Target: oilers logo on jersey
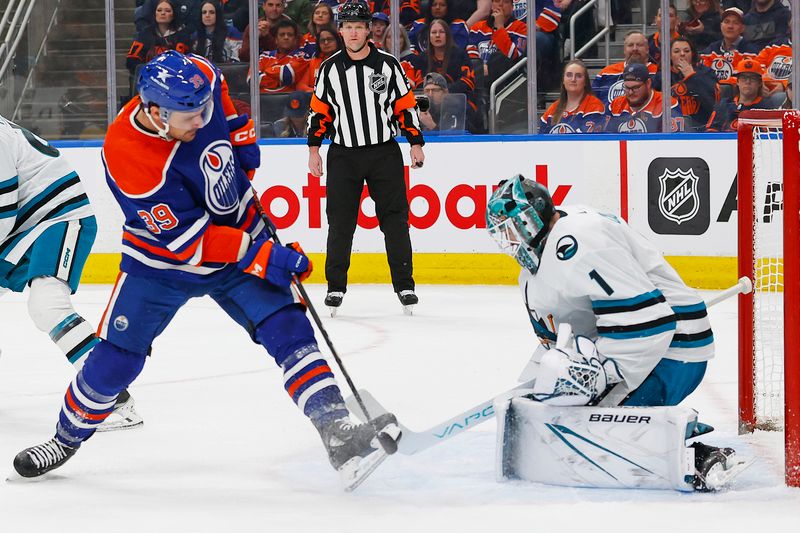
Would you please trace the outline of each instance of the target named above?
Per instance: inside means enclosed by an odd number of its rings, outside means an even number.
[[[697,214],[700,204],[698,190],[699,179],[691,168],[687,171],[679,168],[676,170],[666,169],[659,178],[660,187],[658,203],[659,209],[664,217],[678,224],[692,219]]]
[[[236,168],[232,148],[229,142],[220,140],[209,145],[203,152],[201,156],[201,166],[205,179],[207,205],[216,213],[222,215],[233,212],[239,205],[240,197],[236,182]]]
[[[552,134],[569,134],[576,133],[576,131],[570,124],[564,123],[558,123],[547,133]]]
[[[624,95],[624,80],[620,79],[620,80],[616,82],[609,88],[608,97],[608,102],[612,102],[616,98]]]
[[[718,58],[713,60],[710,67],[713,71],[718,81],[727,80],[733,76],[733,68],[730,60],[726,58]]]
[[[647,133],[647,128],[645,124],[640,118],[634,118],[627,121],[620,125],[618,132],[621,133]]]
[[[779,80],[788,80],[792,71],[792,56],[775,56],[767,69],[767,74],[774,79]]]

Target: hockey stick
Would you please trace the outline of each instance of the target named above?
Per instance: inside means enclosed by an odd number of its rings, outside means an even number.
[[[334,346],[310,298],[297,274],[292,273],[293,282],[324,339],[331,353],[357,402],[365,421],[369,423],[373,420],[352,380]],[[258,197],[257,191],[250,185],[257,212],[268,229],[274,242],[281,245],[277,230],[266,212]],[[398,448],[397,441],[401,434],[393,435],[386,432],[381,432],[376,436],[385,452],[390,455],[395,453]],[[380,428],[375,427],[376,432]]]
[[[496,399],[510,398],[524,393],[533,387],[533,380],[521,384],[425,430],[420,432],[414,431],[399,423],[403,436],[398,445],[398,452],[407,455],[412,455],[442,442],[494,417],[494,411],[493,404]],[[706,302],[706,307],[711,307],[731,297],[740,293],[746,294],[752,291],[752,285],[748,277],[742,277],[737,284],[723,291]],[[380,414],[388,411],[367,391],[363,389],[359,391],[360,397],[359,405],[364,401],[369,408],[369,413]],[[349,409],[363,419],[363,412],[359,410],[352,397],[346,400]],[[563,328],[568,336],[567,328]]]

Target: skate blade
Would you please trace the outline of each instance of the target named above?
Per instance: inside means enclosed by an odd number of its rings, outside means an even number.
[[[329,307],[330,313],[331,318],[335,318],[337,314],[338,308],[339,307]]]
[[[413,314],[413,309],[414,305],[403,305],[403,311],[406,316],[412,316]]]
[[[6,477],[5,481],[10,484],[29,484],[42,482],[51,479],[56,479],[63,478],[63,476],[50,472],[34,477],[22,477],[17,471],[12,468],[11,472]]]
[[[361,485],[377,468],[389,455],[382,449],[379,449],[364,458],[353,458],[340,467],[339,472],[341,481],[344,488],[345,492],[351,492]]]
[[[728,489],[731,481],[754,463],[756,459],[751,459],[737,458],[735,463],[726,470],[712,468],[710,472],[706,475],[705,482],[706,486],[713,492]]]
[[[131,421],[133,422],[125,421],[117,422],[109,424],[102,424],[96,428],[96,432],[100,433],[105,432],[109,432],[125,430],[134,429],[143,426],[143,420],[136,421]]]

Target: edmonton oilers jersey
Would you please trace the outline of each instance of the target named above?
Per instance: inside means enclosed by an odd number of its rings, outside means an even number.
[[[238,228],[256,237],[265,227],[256,211],[250,182],[235,160],[227,121],[236,114],[227,92],[227,85],[218,70],[203,58],[189,56],[205,74],[212,86],[214,109],[209,123],[198,131],[192,142],[168,141],[145,129],[134,119],[141,102],[137,96],[125,106],[108,130],[102,153],[108,184],[124,213],[121,270],[127,273],[195,280],[223,269],[228,263],[203,262],[203,238],[210,225]]]
[[[655,246],[617,217],[580,206],[559,208],[561,215],[548,236],[537,273],[533,275],[523,268],[518,281],[536,334],[544,342],[555,342],[559,324],[569,322],[575,335],[583,335],[595,340],[600,353],[616,361],[629,389],[633,390],[642,382],[662,358],[691,362],[706,361],[714,356],[714,340],[704,301],[695,290],[687,287]]]

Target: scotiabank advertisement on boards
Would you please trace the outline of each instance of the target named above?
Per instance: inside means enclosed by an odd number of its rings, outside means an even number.
[[[626,217],[632,226],[652,240],[667,255],[735,256],[736,252],[736,215],[735,206],[736,144],[734,139],[635,139],[624,141],[595,137],[582,140],[522,140],[507,142],[429,142],[425,147],[426,160],[423,169],[403,169],[411,208],[410,220],[413,248],[420,253],[498,253],[496,246],[487,235],[484,215],[486,202],[499,181],[519,173],[548,186],[557,205],[583,204]],[[307,170],[308,149],[303,145],[264,145],[262,149],[262,164],[253,182],[285,241],[300,241],[307,252],[324,252],[326,235],[326,179],[312,177]],[[98,218],[99,230],[94,253],[119,252],[122,215],[106,185],[98,147],[60,148],[82,177]],[[354,252],[383,252],[384,245],[372,201],[364,194],[353,248]],[[408,144],[400,145],[408,165]]]

